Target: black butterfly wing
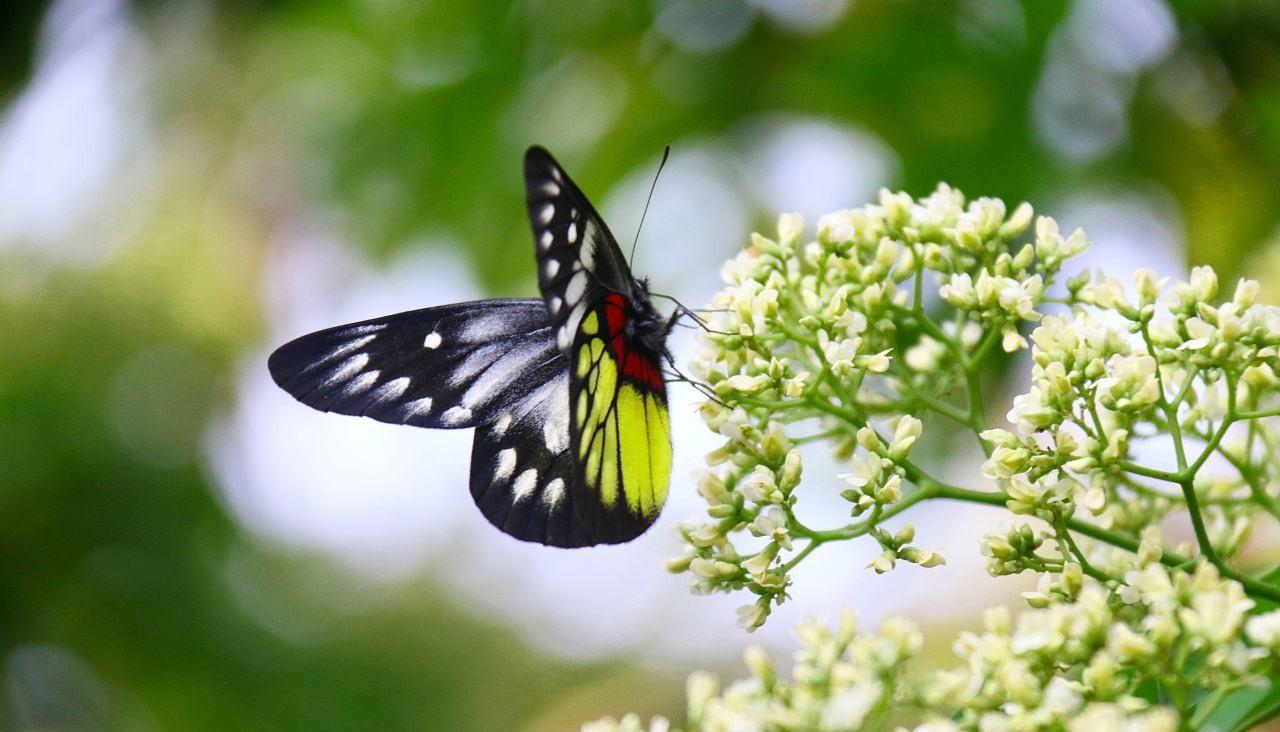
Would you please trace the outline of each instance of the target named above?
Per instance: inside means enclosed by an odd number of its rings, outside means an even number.
[[[574,479],[568,484],[578,517],[595,543],[619,543],[633,539],[654,523],[664,502],[669,481],[671,458],[670,429],[659,353],[653,353],[634,340],[628,321],[636,316],[635,303],[643,297],[611,232],[575,183],[546,151],[535,146],[526,153],[525,170],[527,202],[538,258],[541,290],[553,323],[557,347],[568,357],[569,376],[568,393],[570,446],[574,463]]]
[[[535,146],[527,151],[524,166],[528,212],[535,240],[540,288],[554,328],[558,347],[568,355],[571,350],[580,322],[592,305],[601,301],[609,293],[631,294],[634,285],[630,270],[612,234],[587,198],[545,149]]]
[[[577,516],[569,487],[574,479],[574,463],[569,449],[568,372],[563,369],[559,374],[512,404],[494,421],[478,428],[473,445],[471,472],[471,491],[476,504],[495,527],[519,539],[560,547],[580,547],[596,543]]]
[[[275,382],[301,402],[321,411],[370,417],[384,422],[434,428],[471,428],[497,418],[499,413],[566,369],[566,363],[555,347],[544,306],[536,299],[475,301],[418,310],[327,329],[301,337],[275,350],[267,364]]]
[[[289,342],[270,355],[268,366],[275,383],[303,403],[323,411],[369,417],[385,422],[435,428],[478,427],[473,445],[470,487],[475,504],[493,525],[518,539],[568,548],[592,543],[575,513],[566,487],[573,478],[574,466],[569,449],[567,362],[556,346],[544,304],[536,299],[471,302],[418,310],[322,330]]]

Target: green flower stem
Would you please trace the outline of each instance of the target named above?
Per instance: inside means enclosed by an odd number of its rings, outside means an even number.
[[[972,356],[966,355],[957,339],[949,335],[920,308],[909,310],[898,306],[893,306],[894,311],[916,322],[925,333],[945,346],[955,357],[965,381],[968,404],[967,413],[948,403],[921,395],[931,409],[979,433],[986,427],[981,391],[980,368],[987,352],[999,336],[999,330],[994,328],[989,331]],[[979,443],[985,454],[989,457],[993,448],[979,438]]]
[[[923,393],[917,393],[913,398],[930,409],[964,426],[970,426],[972,422],[972,415],[947,402]]]
[[[1116,579],[1091,565],[1084,553],[1076,542],[1071,532],[1063,519],[1054,523],[1055,532],[1066,544],[1070,555],[1074,556],[1084,573],[1097,580],[1105,583]]]
[[[983,338],[974,349],[972,354],[963,364],[966,372],[973,371],[975,374],[985,361],[990,352],[1000,340],[1001,336],[1000,328],[989,328]]]
[[[1181,486],[1191,520],[1202,554],[1225,575],[1229,571],[1225,563],[1217,554],[1207,533],[1194,486],[1194,478],[1200,467],[1221,441],[1227,430],[1236,418],[1236,379],[1230,371],[1225,371],[1228,399],[1227,411],[1218,429],[1195,462],[1187,466],[1176,413],[1177,403],[1173,404],[1167,412],[1178,453]]]
[[[909,478],[918,488],[882,513],[877,522],[890,518],[923,501],[938,498],[1003,507],[1009,498],[1000,491],[979,491],[946,484],[926,474],[911,462],[905,460],[900,463]],[[1076,518],[1067,518],[1062,522],[1068,530],[1137,554],[1140,543],[1136,538],[1119,532],[1112,531]],[[1238,581],[1250,596],[1280,602],[1280,587],[1242,574],[1224,565],[1217,567],[1223,576]],[[814,532],[814,536],[822,541],[851,539],[865,534],[875,526],[867,521],[841,529]],[[1191,558],[1172,552],[1165,552],[1160,559],[1163,564],[1173,567],[1180,567],[1192,562]]]
[[[810,541],[790,560],[782,565],[784,573],[789,572],[802,561],[811,553],[820,546],[825,543],[828,539],[822,538],[810,533]]]
[[[1080,519],[1070,518],[1064,520],[1065,526],[1072,531],[1088,537],[1134,553],[1138,551],[1140,542],[1132,536],[1109,530]],[[930,479],[935,497],[1003,507],[1008,497],[999,492],[977,491],[938,483]],[[1248,594],[1256,598],[1263,598],[1280,602],[1280,587],[1242,574],[1228,567],[1219,567],[1221,574],[1241,583]],[[1163,564],[1173,567],[1180,567],[1190,563],[1192,559],[1173,552],[1165,552],[1160,559]]]
[[[1122,460],[1115,463],[1119,468],[1126,472],[1171,483],[1181,483],[1183,479],[1182,471],[1175,472],[1151,468],[1127,461]]]
[[[1207,532],[1194,487],[1194,472],[1189,472],[1184,443],[1178,416],[1178,409],[1185,395],[1185,388],[1173,402],[1167,399],[1165,387],[1160,369],[1156,367],[1154,376],[1158,385],[1158,405],[1166,416],[1170,435],[1173,441],[1179,471],[1175,480],[1181,488],[1201,554],[1225,575],[1228,569],[1213,547]],[[1140,320],[1139,329],[1149,353],[1154,354],[1158,352],[1151,336],[1148,322]],[[1230,388],[1231,405],[1234,405],[1234,389]],[[1228,384],[1234,383],[1228,378]]]
[[[926,334],[947,346],[957,360],[963,362],[964,355],[955,339],[947,335],[937,323],[933,321],[923,309],[919,310],[910,309],[897,305],[889,305],[890,310],[907,319],[914,321]]]
[[[1228,574],[1229,570],[1225,563],[1218,555],[1212,544],[1207,532],[1192,480],[1187,480],[1181,484],[1188,511],[1196,538],[1201,552],[1205,558],[1217,567],[1223,575]]]
[[[1213,445],[1214,450],[1238,471],[1241,478],[1250,490],[1251,498],[1256,501],[1275,518],[1280,519],[1280,503],[1266,492],[1264,481],[1247,459],[1243,459],[1224,448],[1220,442]],[[1209,444],[1212,440],[1212,436],[1198,431],[1192,431],[1191,434]],[[1243,419],[1238,413],[1236,418]],[[1249,426],[1253,430],[1253,422]]]
[[[874,515],[866,520],[838,529],[811,532],[808,536],[817,541],[821,542],[853,539],[867,534],[880,523],[901,513],[915,505],[923,501],[940,496],[935,485],[918,485],[915,490],[907,494],[900,500],[882,511],[878,515]]]

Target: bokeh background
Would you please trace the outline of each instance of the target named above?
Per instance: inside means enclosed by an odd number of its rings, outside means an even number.
[[[61,0],[0,5],[0,730],[566,730],[598,715],[633,710],[680,716],[683,675],[697,666],[736,672],[747,636],[732,625],[737,598],[694,598],[660,563],[678,550],[673,525],[699,511],[690,476],[714,441],[697,424],[692,391],[676,388],[676,468],[672,500],[657,528],[628,546],[569,553],[515,542],[488,527],[465,491],[470,434],[400,428],[309,411],[271,385],[264,364],[271,347],[317,327],[473,297],[529,295],[536,288],[519,171],[523,148],[537,141],[555,152],[599,205],[621,241],[630,241],[663,145],[674,146],[640,239],[636,266],[658,289],[698,305],[716,290],[718,264],[783,211],[817,212],[864,203],[885,185],[924,195],[943,179],[973,194],[1025,200],[1092,235],[1090,261],[1123,277],[1137,265],[1179,275],[1198,262],[1280,283],[1280,42],[1280,10],[1272,0],[641,0],[295,0]],[[982,508],[931,505],[911,514],[924,543],[944,548],[950,565],[877,577],[863,569],[872,547],[826,548],[803,567],[794,599],[754,640],[786,653],[793,620],[851,603],[870,622],[890,611],[911,613],[943,637],[987,603],[1014,598],[1018,585],[985,577],[975,541],[998,516]],[[1016,367],[993,378],[993,398],[1007,399],[1021,387]],[[974,478],[975,456],[937,451],[933,457]],[[682,332],[674,350],[688,360],[693,340]],[[839,500],[812,503],[840,521]],[[837,471],[816,456],[806,475]]]

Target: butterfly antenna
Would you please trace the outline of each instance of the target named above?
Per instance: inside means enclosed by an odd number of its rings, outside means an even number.
[[[641,229],[655,189],[658,178],[669,157],[670,149],[670,144],[664,148],[663,156],[654,177],[642,214],[640,224],[637,229],[628,261],[628,267],[630,268],[633,262],[637,244]]]
[[[650,296],[669,300],[677,306],[672,318],[673,323],[678,322],[679,318],[687,316],[694,321],[695,326],[708,333],[723,335],[736,335],[732,333],[711,328],[706,319],[702,317],[700,313],[685,305],[675,297],[661,293],[650,291]],[[728,309],[708,309],[703,312],[728,312]]]
[[[678,383],[685,383],[690,385],[704,397],[724,407],[729,408],[727,404],[717,397],[714,391],[709,385],[688,377],[678,370],[672,367],[671,371],[665,372],[664,375],[668,381]]]

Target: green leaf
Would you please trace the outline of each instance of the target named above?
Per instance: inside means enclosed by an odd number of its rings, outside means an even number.
[[[1202,730],[1216,730],[1236,732],[1243,732],[1253,728],[1259,724],[1280,714],[1280,676],[1272,676],[1270,687],[1242,689],[1227,696],[1202,724],[1197,727]]]

